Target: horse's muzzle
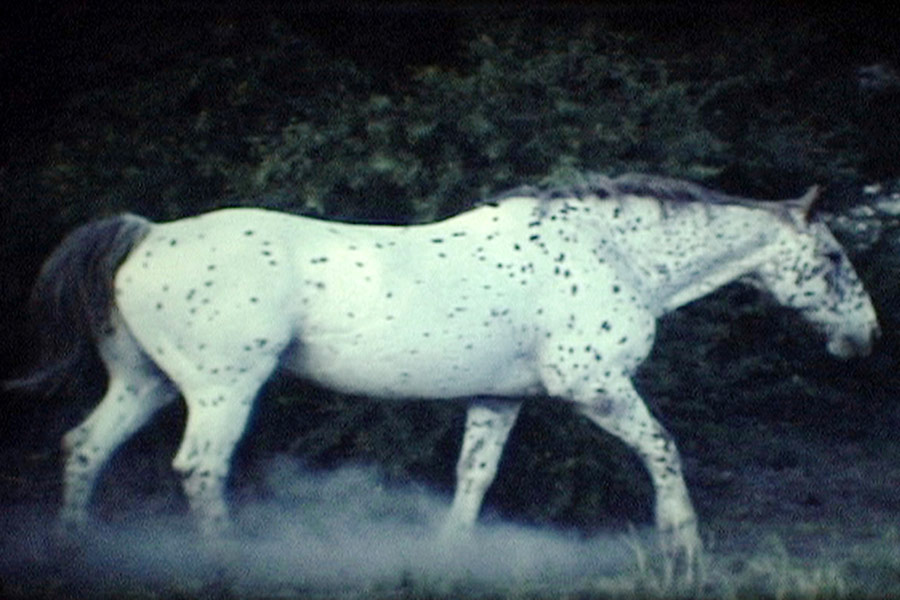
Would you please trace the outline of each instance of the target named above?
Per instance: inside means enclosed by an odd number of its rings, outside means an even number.
[[[845,359],[868,356],[871,352],[874,345],[881,336],[881,331],[879,326],[875,325],[864,334],[856,333],[853,334],[847,333],[831,336],[827,344],[827,349],[829,353],[838,358]]]

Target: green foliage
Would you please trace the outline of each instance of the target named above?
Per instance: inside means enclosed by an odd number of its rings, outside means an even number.
[[[300,210],[322,214],[428,220],[451,213],[492,192],[573,170],[644,170],[705,179],[717,173],[723,163],[722,145],[703,127],[697,100],[685,84],[669,81],[666,65],[629,54],[630,37],[610,34],[596,35],[590,29],[577,36],[525,36],[523,23],[513,24],[499,41],[483,34],[467,45],[466,56],[471,67],[462,71],[434,65],[417,71],[398,95],[371,94],[360,99],[336,94],[328,104],[317,103],[318,111],[303,110],[275,135],[254,137],[254,161],[248,194],[288,189]]]
[[[712,35],[671,44],[669,62],[678,78],[694,88],[702,90],[702,123],[727,149],[726,168],[718,179],[745,193],[762,197],[783,197],[789,188],[800,189],[812,182],[852,181],[860,178],[868,155],[879,152],[860,126],[865,108],[845,57],[835,55],[833,44],[826,32],[827,22],[777,12],[748,29],[743,23],[721,24]]]
[[[360,67],[350,60],[328,55],[286,21],[257,22],[254,41],[237,49],[203,45],[204,33],[176,64],[78,94],[65,108],[40,182],[60,223],[80,222],[94,215],[128,209],[159,218],[173,218],[227,204],[251,204],[355,220],[425,221],[455,213],[483,196],[525,183],[566,180],[579,171],[647,171],[709,182],[723,181],[738,191],[781,195],[788,186],[857,176],[866,152],[858,125],[864,107],[845,81],[821,77],[826,43],[814,21],[803,25],[770,23],[749,33],[723,30],[702,40],[658,40],[640,32],[619,33],[596,21],[550,23],[524,18],[470,20],[457,57],[386,77]]]

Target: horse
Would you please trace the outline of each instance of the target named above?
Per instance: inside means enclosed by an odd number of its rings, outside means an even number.
[[[592,173],[569,187],[522,187],[485,200],[466,212],[432,223],[411,225],[351,224],[251,208],[228,208],[161,224],[128,213],[89,223],[72,232],[45,262],[34,287],[32,309],[44,329],[44,360],[24,383],[38,387],[66,378],[92,353],[101,357],[109,376],[105,395],[90,415],[64,436],[64,488],[60,519],[66,527],[84,527],[95,479],[114,451],[161,408],[182,396],[187,408],[186,427],[173,463],[201,532],[215,537],[229,525],[223,492],[235,446],[242,437],[258,391],[278,367],[338,392],[387,399],[469,399],[455,488],[443,531],[453,536],[473,528],[523,398],[540,394],[573,404],[577,412],[636,451],[649,474],[655,493],[655,527],[664,550],[692,565],[703,548],[676,444],[635,390],[631,376],[652,350],[657,318],[738,279],[765,291],[824,333],[829,353],[842,358],[868,354],[879,330],[875,310],[844,250],[811,207],[819,192],[815,186],[797,200],[763,201],[732,196],[685,181],[635,173],[613,178]]]

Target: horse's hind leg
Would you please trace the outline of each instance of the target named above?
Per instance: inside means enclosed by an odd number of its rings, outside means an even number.
[[[244,432],[256,397],[260,388],[275,367],[274,357],[270,360],[262,360],[239,377],[228,381],[202,380],[180,383],[187,406],[187,421],[181,444],[172,463],[173,469],[181,475],[183,489],[203,535],[214,536],[222,533],[228,522],[228,512],[225,497],[225,488],[232,457],[237,444]]]
[[[481,507],[484,495],[496,476],[498,464],[507,438],[516,420],[521,403],[513,401],[480,399],[474,401],[468,408],[462,447],[457,466],[457,480],[453,502],[442,533],[445,538],[471,529],[475,522]]]
[[[63,502],[60,518],[64,528],[79,528],[87,522],[89,501],[97,479],[103,468],[117,448],[147,422],[160,408],[173,400],[177,394],[170,383],[141,352],[135,341],[123,328],[115,336],[101,343],[101,354],[107,367],[109,380],[106,393],[100,403],[83,422],[71,430],[63,437],[62,448],[65,456]]]

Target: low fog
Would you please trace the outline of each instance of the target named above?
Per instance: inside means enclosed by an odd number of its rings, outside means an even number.
[[[488,517],[469,538],[450,545],[437,543],[437,533],[450,500],[436,497],[421,487],[383,486],[374,468],[347,468],[327,473],[306,471],[293,459],[278,456],[266,464],[266,487],[272,492],[265,501],[244,502],[237,510],[235,534],[214,543],[205,543],[194,534],[188,514],[180,514],[139,522],[133,517],[116,524],[96,523],[75,545],[54,544],[53,513],[48,509],[21,508],[8,511],[2,518],[2,549],[0,553],[0,591],[14,595],[65,589],[67,593],[173,593],[209,595],[286,596],[300,593],[357,594],[419,590],[425,593],[477,592],[511,588],[521,591],[546,591],[589,587],[592,578],[615,576],[635,561],[624,536],[585,539],[560,531],[519,526]]]

